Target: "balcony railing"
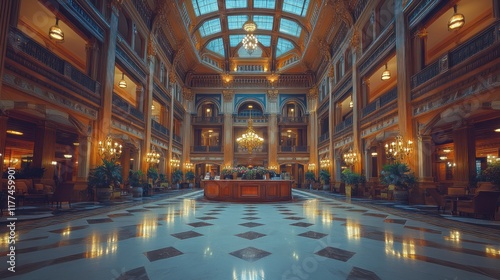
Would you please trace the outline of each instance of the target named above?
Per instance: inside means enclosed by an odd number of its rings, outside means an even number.
[[[173,140],[179,143],[183,142],[182,141],[182,137],[178,135],[174,134],[173,135]]]
[[[353,117],[352,115],[348,117],[344,120],[344,121],[335,126],[335,133],[341,132],[341,131],[350,127],[352,127],[353,123]]]
[[[500,40],[500,36],[496,35],[497,30],[500,26],[500,23],[496,22],[491,26],[473,37],[432,62],[426,67],[411,77],[411,83],[412,89],[418,87],[426,82],[435,78],[449,69],[454,67],[484,50],[493,45]]]
[[[113,93],[112,103],[113,105],[113,112],[118,115],[126,118],[128,116],[124,116],[122,112],[116,111],[115,107],[116,108],[118,108],[122,110],[127,114],[132,116],[143,122],[144,120],[144,114],[137,109],[132,105],[115,93]]]
[[[156,121],[155,120],[151,120],[151,124],[153,131],[155,131],[162,135],[167,136],[169,136],[169,129],[165,127]]]
[[[280,146],[279,148],[280,152],[289,152],[296,153],[305,152],[309,152],[309,146]]]
[[[191,148],[191,152],[198,153],[218,153],[222,152],[222,146],[192,146]]]
[[[268,122],[268,118],[265,116],[254,116],[256,117],[252,117],[253,123],[266,123]],[[243,124],[248,122],[249,117],[245,117],[235,116],[233,118],[233,122]]]
[[[327,132],[322,134],[321,134],[319,138],[318,137],[318,142],[321,143],[321,142],[329,140],[329,132]]]
[[[390,90],[372,102],[368,104],[365,108],[362,109],[362,117],[364,117],[387,105],[388,104],[397,99],[397,91],[398,93],[397,87],[395,87]]]
[[[308,122],[308,118],[307,116],[295,117],[288,117],[280,116],[278,119],[278,123],[283,124],[307,124]]]
[[[206,117],[200,116],[192,116],[192,121],[191,119],[192,124],[223,124],[223,116]]]

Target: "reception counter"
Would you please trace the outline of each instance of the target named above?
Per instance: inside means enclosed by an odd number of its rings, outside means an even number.
[[[288,180],[202,180],[202,186],[204,189],[204,195],[206,199],[220,201],[247,202],[263,202],[284,201],[288,201],[292,200],[291,190],[292,188],[292,181]]]

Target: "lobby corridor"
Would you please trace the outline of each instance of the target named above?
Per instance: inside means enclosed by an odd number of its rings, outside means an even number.
[[[16,273],[7,270],[6,229],[3,224],[0,279],[162,279],[185,280],[208,279],[219,280],[344,279],[500,279],[500,231],[485,227],[482,235],[467,230],[467,225],[456,227],[444,222],[441,227],[437,216],[411,219],[408,214],[398,217],[396,209],[386,213],[381,210],[293,189],[293,202],[256,204],[250,203],[225,203],[206,201],[203,197],[203,191],[197,191],[141,205],[115,211],[23,231],[21,222],[17,229],[16,252]]]

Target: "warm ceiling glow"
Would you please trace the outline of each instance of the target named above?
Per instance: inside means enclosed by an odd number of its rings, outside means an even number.
[[[500,128],[498,128],[493,131],[497,132],[500,132]]]
[[[288,131],[287,129],[287,132],[291,132],[293,131],[289,129]]]
[[[207,131],[210,133],[212,133],[214,131],[211,129]]]
[[[248,108],[251,109],[253,108],[253,105],[248,105]]]
[[[6,133],[16,135],[23,135],[24,133],[19,131],[11,130],[7,130]]]
[[[72,158],[72,155],[70,154],[64,154],[64,156],[67,160],[68,159]]]

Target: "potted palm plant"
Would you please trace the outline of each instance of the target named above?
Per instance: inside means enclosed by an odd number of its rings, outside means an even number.
[[[388,190],[393,192],[394,199],[400,201],[408,201],[409,196],[409,192],[412,188],[416,186],[416,178],[410,169],[408,165],[404,163],[396,162],[396,163],[384,165],[381,172],[380,177],[381,183],[388,185]]]
[[[347,197],[359,195],[358,194],[359,190],[359,185],[364,181],[362,175],[354,172],[349,169],[344,169],[341,174],[341,181],[345,183],[345,192]]]
[[[179,189],[179,185],[182,180],[183,176],[183,172],[181,170],[177,169],[173,171],[172,176],[172,184],[175,184],[177,189]]]
[[[313,188],[312,187],[312,185],[315,180],[315,175],[313,171],[309,170],[307,171],[306,171],[305,175],[305,179],[306,181],[309,185],[309,189]]]
[[[323,190],[329,190],[330,186],[329,187],[330,179],[330,174],[328,170],[324,169],[322,170],[321,170],[319,175],[321,183],[323,184]]]
[[[132,189],[132,194],[134,198],[142,197],[144,191],[143,187],[145,184],[143,179],[144,175],[142,171],[140,170],[136,170],[138,171],[131,171],[129,172],[128,183],[129,185]]]
[[[495,187],[496,189],[500,188],[500,162],[496,162],[492,163],[489,163],[486,169],[481,172],[478,179],[481,181],[484,181],[492,183]]]
[[[121,176],[122,169],[120,165],[115,161],[103,159],[103,163],[90,171],[89,176],[88,186],[94,190],[95,190],[97,199],[99,201],[109,201],[111,197],[113,189],[120,186],[119,185],[122,180],[122,174]]]
[[[188,170],[185,175],[185,178],[186,180],[189,184],[189,188],[192,188],[193,187],[193,183],[195,176],[194,172],[190,170]]]

